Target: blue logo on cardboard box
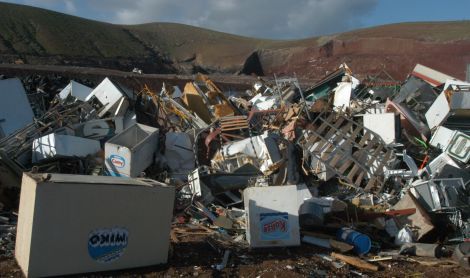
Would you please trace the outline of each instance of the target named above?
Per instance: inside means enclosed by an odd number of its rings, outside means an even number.
[[[111,155],[110,158],[109,157],[111,163],[117,168],[123,168],[125,165],[125,160],[122,156],[116,155]]]
[[[280,213],[260,213],[260,225],[261,233],[260,231],[261,240],[273,240],[288,239],[290,236],[290,232],[288,218],[288,212],[282,212]]]
[[[100,229],[94,230],[89,233],[88,242],[88,250],[89,254],[94,260],[102,263],[106,263],[114,261],[120,258],[125,250],[128,244],[128,231],[123,228],[112,228],[108,229]]]

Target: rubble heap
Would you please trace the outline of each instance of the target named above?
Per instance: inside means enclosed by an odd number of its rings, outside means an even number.
[[[321,257],[338,268],[351,267],[363,271],[378,271],[377,261],[405,259],[409,256],[434,257],[454,257],[456,263],[468,268],[468,242],[470,235],[470,84],[418,64],[403,83],[378,75],[361,80],[344,64],[309,88],[302,88],[296,78],[265,80],[260,78],[251,89],[243,92],[224,92],[206,76],[198,75],[182,89],[165,83],[159,93],[145,87],[140,91],[132,91],[106,78],[93,89],[73,80],[59,92],[45,92],[50,101],[33,110],[35,117],[28,121],[18,118],[11,112],[0,116],[0,193],[5,212],[15,210],[21,190],[16,257],[25,272],[18,250],[25,242],[18,243],[29,226],[22,219],[29,215],[25,176],[29,182],[62,184],[72,180],[86,184],[131,184],[173,188],[175,192],[171,240],[178,243],[181,234],[199,230],[208,235],[208,242],[223,254],[222,263],[213,266],[218,270],[224,269],[234,252],[250,248],[313,245],[323,248]],[[0,90],[24,96],[25,92],[18,79],[0,80]],[[12,230],[16,224],[16,215],[2,218],[2,241],[12,242]],[[123,263],[109,267],[84,267],[83,272],[141,266]],[[78,270],[61,269],[38,273],[50,275],[72,274]],[[127,238],[127,230],[105,230],[110,234]],[[1,250],[3,255],[12,256],[12,243],[7,243]],[[165,263],[166,255],[147,264]],[[119,259],[115,249],[112,257],[106,257],[105,261]],[[165,202],[167,209],[173,210],[173,202]],[[150,198],[141,198],[143,207]],[[97,260],[89,244],[90,256]],[[24,100],[21,105],[33,111]],[[131,249],[131,240],[123,248]],[[120,191],[116,186],[116,203]],[[98,217],[95,222],[108,222]]]

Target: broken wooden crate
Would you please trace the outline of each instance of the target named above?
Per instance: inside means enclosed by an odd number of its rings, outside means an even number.
[[[322,171],[326,169],[334,171],[338,176],[357,189],[362,189],[367,192],[370,191],[379,192],[383,189],[384,181],[383,174],[385,170],[390,168],[395,160],[395,155],[392,149],[388,147],[379,136],[351,119],[346,114],[327,113],[325,112],[318,115],[312,122],[312,128],[305,130],[299,141],[304,150],[304,165],[307,165],[309,160],[317,160],[326,167]],[[316,173],[319,170],[310,168],[309,171]]]

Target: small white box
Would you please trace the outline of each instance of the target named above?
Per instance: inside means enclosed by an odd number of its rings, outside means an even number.
[[[391,144],[396,142],[397,136],[396,129],[397,131],[397,124],[396,117],[394,113],[385,113],[381,114],[363,114],[363,123],[364,127],[372,131],[381,137],[383,141],[387,144]]]
[[[299,214],[299,207],[297,185],[287,185],[285,186],[251,187],[244,190],[244,202],[247,220],[246,237],[250,247],[269,247],[296,246],[300,245]]]
[[[158,145],[158,129],[148,126],[140,124],[135,124],[127,129],[108,140],[105,145],[105,164],[107,170],[111,176],[137,177],[144,170],[152,164],[154,160],[154,153],[156,152]]]
[[[58,95],[62,100],[66,99],[69,95],[81,101],[85,101],[88,96],[90,95],[93,90],[93,89],[86,86],[75,81],[71,80],[70,82]]]
[[[55,157],[83,157],[94,154],[100,151],[101,147],[99,141],[85,138],[68,135],[52,133],[36,139],[33,141],[32,150],[32,163],[45,159]]]
[[[470,159],[470,136],[467,135],[459,131],[449,129],[443,126],[439,126],[434,133],[429,143],[431,145],[442,150],[444,152],[456,159],[465,163],[467,163]]]
[[[88,102],[93,102],[93,99],[97,99],[99,103],[103,106],[99,114],[99,117],[103,117],[106,113],[110,112],[112,115],[110,116],[123,116],[119,113],[115,114],[121,109],[117,109],[123,104],[127,107],[128,102],[126,101],[127,93],[125,89],[121,87],[116,85],[110,80],[106,77],[84,100]],[[127,109],[123,109],[124,112]]]

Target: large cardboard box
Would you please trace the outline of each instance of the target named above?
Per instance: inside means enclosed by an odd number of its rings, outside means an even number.
[[[19,265],[27,277],[53,276],[132,268],[166,263],[169,246],[169,237],[175,192],[174,187],[151,180],[110,177],[56,174],[34,174],[24,173],[22,183],[15,254]]]

